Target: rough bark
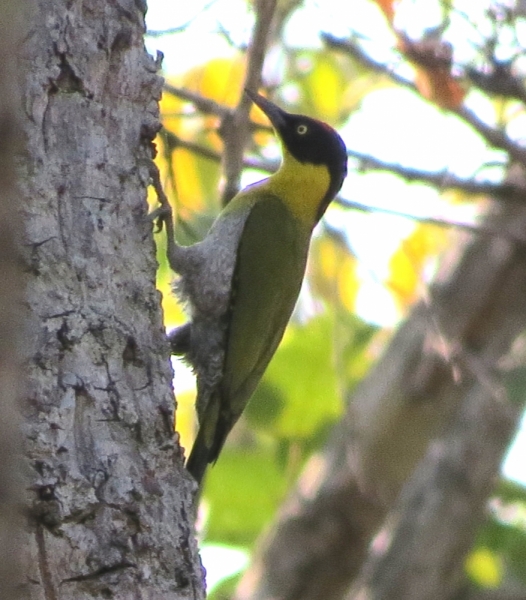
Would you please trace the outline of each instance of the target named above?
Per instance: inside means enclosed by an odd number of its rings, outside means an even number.
[[[46,600],[102,598],[185,599],[203,598],[203,579],[192,528],[191,496],[193,485],[183,470],[181,453],[173,433],[172,375],[155,280],[156,266],[151,224],[145,219],[152,140],[158,128],[158,105],[162,83],[153,60],[143,47],[144,3],[132,0],[38,0],[26,18],[27,30],[21,61],[26,73],[23,88],[24,127],[28,150],[21,160],[23,199],[20,204],[25,233],[28,324],[29,339],[24,431],[28,464],[25,592],[29,598]]]
[[[356,578],[368,554],[370,544],[407,478],[413,471],[429,444],[458,411],[469,411],[477,433],[499,430],[498,443],[490,444],[482,454],[466,452],[460,474],[452,471],[448,476],[465,478],[478,492],[474,515],[480,519],[482,506],[498,473],[499,460],[512,432],[515,415],[504,425],[498,409],[498,402],[509,402],[500,365],[523,332],[526,321],[526,256],[524,242],[526,212],[522,196],[495,206],[487,221],[490,228],[503,232],[500,236],[481,235],[453,251],[445,261],[445,271],[433,287],[429,301],[418,305],[393,338],[384,355],[354,395],[346,415],[321,457],[316,457],[308,464],[296,490],[286,504],[241,583],[236,598],[246,600],[280,599],[327,600],[339,598]],[[463,530],[460,553],[452,545],[450,557],[459,562],[472,540],[476,522]],[[461,438],[470,431],[457,428],[453,433]],[[412,556],[427,550],[423,546],[417,546]],[[450,597],[434,589],[436,599]],[[454,503],[455,494],[443,501]],[[493,410],[482,410],[489,401]],[[441,573],[445,579],[452,571]],[[463,511],[469,511],[469,505],[463,505]],[[462,501],[474,500],[468,495]]]
[[[14,152],[19,142],[17,106],[16,66],[14,60],[15,50],[19,42],[20,2],[5,0],[0,11],[0,283],[0,494],[0,587],[2,600],[12,600],[17,596],[15,587],[18,581],[20,564],[20,543],[19,533],[20,517],[18,508],[21,497],[20,479],[18,475],[20,464],[19,441],[17,433],[19,421],[16,411],[19,387],[18,383],[22,375],[19,363],[20,326],[21,322],[19,311],[22,287],[20,261],[18,254],[19,227],[14,208],[16,195],[14,182],[15,178]]]

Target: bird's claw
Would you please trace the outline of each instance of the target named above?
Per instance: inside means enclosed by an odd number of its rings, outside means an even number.
[[[164,222],[168,219],[172,218],[172,211],[171,206],[161,205],[146,216],[148,220],[155,223],[156,227],[155,229],[155,233],[158,233],[162,231]]]

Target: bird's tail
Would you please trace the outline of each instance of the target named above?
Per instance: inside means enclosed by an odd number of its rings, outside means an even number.
[[[216,450],[221,401],[219,394],[216,390],[211,393],[206,389],[203,391],[198,385],[198,396],[196,404],[198,414],[199,426],[198,432],[186,464],[187,469],[200,486],[208,465],[216,460],[219,450]]]
[[[198,433],[186,464],[187,469],[200,486],[208,465],[208,464],[213,463],[217,460],[227,436],[233,425],[237,419],[232,417],[231,412],[223,409],[220,394],[216,391],[211,396],[206,404],[206,408],[200,416],[200,421]]]
[[[210,449],[207,443],[204,428],[200,427],[196,438],[186,464],[187,469],[200,486],[208,465],[211,462],[210,457]]]

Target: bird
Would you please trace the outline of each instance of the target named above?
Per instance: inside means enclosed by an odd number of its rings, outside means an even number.
[[[200,486],[209,464],[216,462],[228,435],[246,407],[280,342],[293,311],[302,285],[313,230],[340,189],[347,174],[347,149],[340,135],[328,124],[307,116],[289,113],[260,94],[247,89],[245,93],[268,118],[281,145],[282,161],[277,171],[269,177],[242,189],[224,208],[203,240],[190,246],[179,246],[172,234],[167,241],[167,256],[170,267],[179,275],[174,290],[188,309],[190,320],[169,334],[172,353],[183,356],[196,373],[198,432],[186,464],[187,469]]]

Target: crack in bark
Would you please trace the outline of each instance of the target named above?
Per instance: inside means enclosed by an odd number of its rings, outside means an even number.
[[[57,596],[55,588],[53,584],[51,571],[48,564],[47,555],[45,544],[44,529],[42,525],[37,524],[35,534],[38,550],[38,557],[39,569],[41,576],[41,582],[43,587],[44,595],[46,600],[57,600]]]
[[[117,572],[129,568],[137,568],[137,565],[135,563],[128,561],[123,561],[110,566],[104,566],[91,573],[84,574],[66,578],[61,581],[60,585],[67,583],[75,582],[88,581],[98,579],[105,575]]]

